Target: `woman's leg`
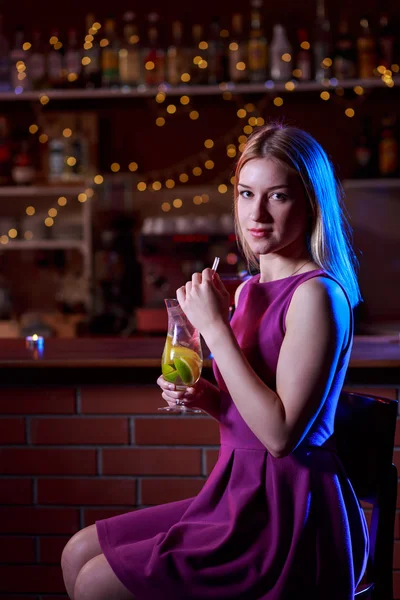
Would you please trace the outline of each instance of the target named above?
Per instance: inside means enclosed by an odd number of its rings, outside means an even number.
[[[75,583],[79,573],[85,564],[95,557],[102,553],[98,538],[95,523],[77,532],[67,543],[62,553],[61,562],[65,586],[70,599],[74,600],[74,591]]]
[[[75,582],[74,592],[73,596],[74,600],[135,600],[135,598],[115,575],[104,555],[100,554],[87,562],[80,571]]]

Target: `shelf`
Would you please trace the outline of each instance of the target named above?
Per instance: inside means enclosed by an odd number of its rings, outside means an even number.
[[[49,196],[54,196],[68,194],[81,194],[87,186],[87,183],[82,182],[80,185],[76,184],[62,184],[51,186],[34,186],[36,185],[28,186],[0,186],[0,197],[26,197]]]
[[[352,179],[344,180],[342,183],[344,189],[375,189],[400,188],[400,178],[379,178],[375,179]]]
[[[389,87],[378,77],[369,79],[352,79],[344,80],[330,79],[323,83],[314,81],[304,82],[293,81],[296,88],[291,92],[285,88],[285,83],[268,80],[264,83],[246,83],[242,84],[226,83],[215,85],[184,85],[175,87],[165,84],[153,87],[141,85],[136,88],[125,87],[114,89],[101,88],[95,89],[48,90],[32,91],[23,91],[19,94],[14,92],[0,92],[0,101],[13,101],[17,100],[30,101],[38,100],[43,95],[47,95],[51,100],[90,99],[101,99],[145,97],[155,96],[161,90],[169,96],[186,95],[194,96],[209,95],[219,95],[226,91],[239,94],[244,94],[274,92],[280,93],[284,92],[288,93],[318,91],[329,89],[334,89],[338,87],[349,89],[359,85],[366,89]],[[395,76],[393,80],[396,85],[400,82],[400,76]]]
[[[0,251],[5,250],[43,250],[76,249],[84,252],[84,243],[80,240],[42,240],[34,241],[12,240],[5,244],[0,244]]]

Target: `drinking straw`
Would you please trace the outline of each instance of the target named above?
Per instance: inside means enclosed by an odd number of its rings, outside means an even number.
[[[215,257],[212,267],[212,271],[213,269],[216,273],[219,263],[220,259],[219,257]]]

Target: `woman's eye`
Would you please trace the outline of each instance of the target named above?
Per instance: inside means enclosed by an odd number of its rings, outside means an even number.
[[[279,201],[283,201],[286,200],[287,196],[285,194],[281,193],[273,193],[272,196],[275,199]]]
[[[238,193],[244,198],[247,199],[251,197],[252,195],[253,194],[249,191],[247,190],[243,190]]]

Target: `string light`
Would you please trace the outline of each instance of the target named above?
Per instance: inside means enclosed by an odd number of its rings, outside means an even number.
[[[171,210],[171,206],[170,203],[166,202],[165,202],[161,205],[161,209],[165,212],[167,212]]]
[[[198,195],[195,195],[193,198],[193,203],[196,205],[198,205],[202,204],[203,200],[202,196]]]
[[[137,187],[138,191],[145,191],[147,187],[146,183],[142,181],[137,184]]]
[[[181,199],[179,198],[177,198],[173,200],[173,205],[175,208],[179,208],[182,207],[183,203]]]
[[[22,47],[24,51],[28,51],[32,46],[30,42],[25,42]]]
[[[68,138],[71,137],[72,133],[72,130],[69,128],[65,128],[62,133],[64,137]]]
[[[218,192],[222,194],[226,193],[228,190],[227,186],[224,184],[220,184],[218,187]]]
[[[189,82],[191,78],[190,74],[186,73],[183,73],[181,76],[181,81],[185,83],[187,83]]]
[[[156,125],[160,127],[164,126],[166,122],[165,120],[166,119],[162,117],[158,117],[156,120]]]
[[[29,241],[33,239],[33,233],[31,231],[27,230],[24,234],[24,236],[25,240]]]
[[[91,188],[87,188],[85,191],[86,194],[88,198],[89,198],[93,197],[94,193],[94,190]]]
[[[37,125],[36,124],[32,124],[31,126],[30,124],[29,131],[32,135],[33,134],[37,133],[38,129],[39,129]]]
[[[289,53],[284,53],[281,57],[282,61],[286,62],[290,62],[292,59],[291,54]]]
[[[13,239],[14,238],[16,238],[18,234],[18,231],[14,228],[13,228],[8,231],[8,236]]]
[[[72,166],[71,167],[76,165],[76,161],[77,162],[75,157],[74,157],[71,156],[66,158],[66,162],[68,166]]]
[[[311,47],[309,42],[307,41],[303,41],[300,45],[301,48],[305,50],[309,50],[310,48]]]
[[[39,137],[39,142],[43,144],[47,143],[48,139],[48,138],[47,134],[41,134]]]
[[[198,49],[204,50],[208,49],[208,43],[205,41],[201,41],[198,46],[200,48]]]
[[[263,126],[265,123],[265,121],[263,117],[258,117],[257,120],[257,126]]]
[[[204,146],[209,149],[211,149],[214,145],[214,141],[211,139],[206,139],[204,142]]]
[[[275,106],[279,107],[283,105],[283,99],[280,97],[278,96],[274,98],[273,102]]]
[[[224,91],[223,94],[223,99],[228,101],[232,99],[232,93],[228,91]]]
[[[58,213],[57,209],[53,208],[49,209],[48,213],[49,217],[56,217]]]
[[[166,95],[164,92],[158,92],[155,98],[157,103],[161,103],[165,101]]]
[[[285,89],[288,91],[293,91],[295,89],[295,85],[294,82],[290,81],[289,81],[285,83]]]
[[[57,202],[59,205],[60,206],[65,206],[67,204],[67,200],[66,197],[62,196],[58,198]]]
[[[44,95],[41,95],[39,99],[41,104],[44,105],[48,104],[50,99],[49,98],[47,95],[43,94]]]
[[[199,118],[199,114],[198,111],[191,111],[189,114],[190,119],[192,120],[196,120]]]
[[[207,160],[204,164],[205,168],[209,170],[213,169],[215,165],[215,163],[211,160]]]
[[[235,180],[236,182],[235,176],[232,176],[230,179],[230,183],[233,185],[235,185]]]
[[[86,56],[82,58],[81,62],[83,66],[86,66],[90,64],[91,62],[91,58],[87,56]]]
[[[192,171],[193,175],[198,176],[200,176],[202,173],[202,169],[199,167],[194,167]]]
[[[78,196],[78,201],[82,203],[86,202],[87,200],[87,195],[84,193],[80,193]]]
[[[115,162],[111,164],[111,167],[110,167],[113,172],[119,172],[120,170],[120,164]]]
[[[155,191],[157,191],[161,190],[162,186],[161,182],[159,181],[154,181],[152,185],[152,189]]]
[[[96,175],[93,180],[95,184],[99,185],[103,183],[104,179],[102,175]]]
[[[251,113],[255,111],[255,105],[252,103],[247,103],[244,107],[247,112]]]
[[[179,179],[182,183],[186,183],[189,179],[188,175],[185,173],[183,173],[179,175]]]
[[[253,131],[253,127],[249,125],[247,125],[243,127],[243,131],[248,135],[252,133]]]
[[[169,189],[173,189],[175,186],[175,181],[172,179],[168,179],[167,181],[166,179],[165,186]]]
[[[180,101],[182,105],[186,105],[190,103],[190,98],[187,96],[185,95],[180,98]]]
[[[345,111],[346,116],[350,118],[354,117],[355,113],[355,111],[351,108],[347,108]]]
[[[245,118],[247,114],[246,110],[244,109],[239,109],[237,112],[237,116],[240,118]]]
[[[49,217],[48,217],[44,220],[44,224],[48,227],[50,227],[54,225],[54,221],[53,218]]]
[[[175,113],[177,109],[175,105],[173,104],[171,104],[167,106],[167,109],[166,109],[169,114],[173,114]]]
[[[9,241],[9,240],[8,236],[4,235],[3,234],[0,238],[0,243],[3,244],[3,245],[8,243]]]
[[[322,99],[326,101],[330,99],[330,93],[326,91],[324,91],[320,93],[321,100]]]
[[[28,216],[33,216],[35,213],[36,212],[34,207],[32,206],[28,206],[25,211]]]
[[[204,203],[208,203],[209,201],[209,196],[207,194],[203,194],[202,197],[203,204]]]

